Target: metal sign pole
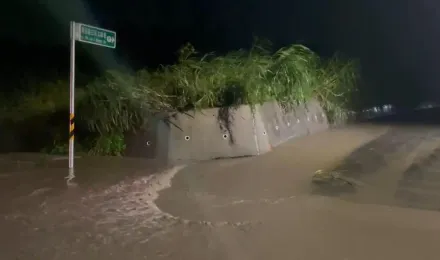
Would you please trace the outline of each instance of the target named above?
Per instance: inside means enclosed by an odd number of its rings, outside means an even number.
[[[74,132],[75,126],[74,122],[75,112],[75,52],[76,30],[76,23],[72,21],[70,24],[70,106],[69,129],[69,175],[67,178],[70,180],[74,178]]]
[[[76,185],[70,181],[75,178],[74,171],[74,151],[75,109],[75,45],[76,41],[87,43],[109,48],[116,48],[116,32],[101,28],[71,21],[70,24],[70,106],[69,129],[69,175],[66,177],[68,186]]]

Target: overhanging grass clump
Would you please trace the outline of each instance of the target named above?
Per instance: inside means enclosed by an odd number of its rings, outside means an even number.
[[[322,60],[306,46],[294,45],[281,49],[274,53],[260,45],[256,45],[249,51],[239,50],[219,57],[213,54],[199,55],[189,43],[180,50],[178,62],[174,65],[162,67],[155,71],[141,71],[133,75],[108,74],[87,86],[89,104],[83,107],[88,111],[95,111],[86,118],[93,131],[108,131],[112,130],[125,131],[137,128],[145,123],[145,120],[162,111],[180,111],[247,104],[254,105],[271,100],[276,100],[287,107],[303,103],[311,99],[318,99],[331,118],[342,116],[350,105],[351,98],[356,89],[357,70],[355,62],[335,56],[328,60]]]
[[[77,126],[86,128],[89,133],[95,133],[96,137],[120,135],[125,132],[139,129],[161,113],[194,109],[198,110],[206,108],[232,106],[245,104],[254,105],[273,100],[277,101],[287,108],[315,99],[319,101],[327,112],[330,119],[341,117],[350,106],[353,94],[356,89],[356,82],[358,73],[355,62],[336,56],[324,61],[304,45],[293,45],[273,52],[264,44],[256,43],[249,51],[241,50],[218,56],[212,53],[201,55],[197,53],[192,45],[188,44],[181,48],[177,64],[164,66],[154,71],[142,70],[132,74],[111,71],[78,90],[77,101]],[[68,111],[67,83],[61,92],[60,88],[47,87],[40,88],[42,91],[22,96],[9,113],[4,113],[3,117],[26,118],[41,114],[52,115],[58,111]]]

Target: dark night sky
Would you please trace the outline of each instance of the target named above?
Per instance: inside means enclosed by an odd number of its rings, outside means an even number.
[[[68,68],[68,21],[73,20],[116,30],[118,34],[118,47],[116,51],[90,46],[81,47],[99,67],[114,67],[121,64],[131,69],[173,62],[177,48],[190,40],[199,50],[223,52],[234,49],[250,47],[253,35],[270,39],[276,47],[296,43],[303,43],[324,56],[340,51],[361,61],[364,85],[384,94],[391,102],[408,97],[427,99],[440,94],[439,87],[440,79],[437,70],[440,66],[440,4],[435,0],[267,0],[145,0],[141,1],[101,0],[88,1],[82,0],[17,0],[0,7],[0,39],[11,46],[19,46],[14,54],[23,53],[19,48],[26,48],[47,57],[58,57],[43,59],[48,66]],[[65,50],[62,55],[54,54],[59,49]]]

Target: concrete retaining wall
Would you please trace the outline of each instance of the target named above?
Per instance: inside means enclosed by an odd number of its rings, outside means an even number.
[[[305,105],[301,105],[290,111],[286,111],[276,102],[268,102],[258,107],[258,110],[263,119],[268,136],[269,141],[272,147],[275,147],[293,138],[315,133],[328,128],[328,123],[323,110],[317,102],[312,101]]]
[[[198,112],[191,111],[186,114],[180,113],[175,114],[152,125],[149,130],[126,135],[126,156],[156,158],[171,163],[182,161],[195,161],[234,157],[254,156],[268,152],[273,148],[293,138],[315,133],[328,128],[327,120],[323,111],[317,102],[310,102],[304,106],[299,106],[292,110],[287,112],[282,109],[277,102],[268,102],[260,106],[256,106],[254,114],[249,106],[241,106],[234,108],[216,108],[208,109]]]

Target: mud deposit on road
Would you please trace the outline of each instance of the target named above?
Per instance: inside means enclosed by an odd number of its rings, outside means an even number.
[[[402,175],[401,179],[399,181],[395,197],[399,206],[435,210],[440,210],[440,147],[438,147],[428,154],[414,162]]]
[[[336,196],[350,201],[363,203],[395,205],[399,206],[435,210],[440,210],[440,129],[432,127],[394,127],[381,136],[357,149],[352,153],[338,166],[316,175],[314,182],[314,193],[327,196]]]

